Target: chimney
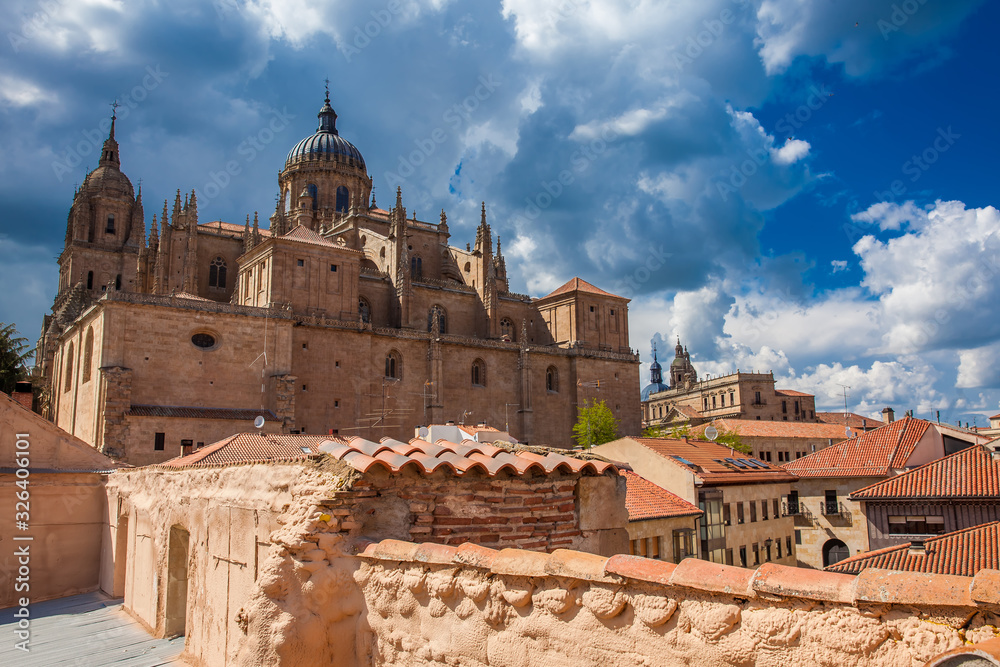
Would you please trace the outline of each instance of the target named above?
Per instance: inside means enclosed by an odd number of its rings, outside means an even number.
[[[925,542],[924,539],[918,538],[914,538],[910,543],[908,550],[908,554],[918,554],[922,555],[926,554]]]
[[[31,383],[26,381],[20,381],[15,383],[15,388],[11,395],[12,398],[23,407],[30,411],[33,405],[33,396]]]
[[[887,407],[882,410],[883,420],[885,424],[893,423],[894,419],[894,412],[891,407]]]

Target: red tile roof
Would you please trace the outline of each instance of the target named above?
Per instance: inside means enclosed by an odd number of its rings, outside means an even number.
[[[776,395],[794,397],[813,397],[815,395],[795,390],[783,389],[776,389],[775,392]]]
[[[461,444],[441,440],[431,443],[415,438],[406,443],[386,437],[378,443],[354,436],[339,442],[326,442],[319,449],[365,473],[378,464],[389,471],[396,472],[408,467],[421,474],[429,474],[439,469],[446,469],[457,475],[464,475],[474,470],[493,477],[504,469],[518,476],[533,472],[549,474],[556,472],[602,475],[607,469],[616,470],[613,464],[599,460],[583,460],[552,452],[543,455],[525,450],[511,450],[465,439]]]
[[[694,516],[704,513],[699,508],[674,494],[631,471],[625,470],[619,470],[620,474],[626,479],[626,505],[630,521],[675,517]]]
[[[907,417],[823,449],[785,464],[781,466],[800,477],[886,477],[895,469],[904,468],[917,443],[931,425],[925,420]]]
[[[994,445],[1000,445],[1000,438],[989,445],[973,445],[963,450],[888,479],[850,493],[850,499],[915,498],[988,498],[1000,501],[1000,460],[990,451]]]
[[[624,299],[624,297],[620,297],[600,289],[593,285],[577,277],[575,277],[543,298],[547,298],[563,294],[567,294],[576,291],[578,291]]]
[[[321,435],[297,435],[241,433],[204,447],[189,455],[172,459],[159,465],[176,468],[218,466],[280,461],[296,461],[319,457],[320,452],[319,447],[323,442],[329,442],[329,437]]]
[[[276,422],[281,420],[272,411],[268,410],[225,408],[142,405],[131,405],[128,416],[153,417],[188,418],[203,419],[242,420],[253,422],[257,416],[263,416],[267,422]]]
[[[233,236],[242,236],[245,228],[244,224],[230,223],[217,220],[215,221],[205,222],[198,225],[200,229],[228,232]],[[270,236],[270,230],[265,228],[259,228],[258,231],[262,236],[266,237]]]
[[[929,538],[924,543],[924,552],[910,553],[911,542],[856,555],[827,567],[827,571],[856,574],[867,568],[876,568],[890,570],[966,576],[973,576],[979,571],[985,569],[1000,570],[1000,520]]]
[[[775,467],[721,445],[709,441],[650,438],[630,438],[678,466],[690,472],[705,484],[714,485],[757,483],[777,483],[794,481],[797,477],[779,467]],[[727,459],[735,459],[754,462],[743,467],[730,462],[719,463]]]
[[[852,429],[867,430],[872,430],[885,424],[881,419],[874,419],[862,416],[855,413],[847,413],[847,420],[846,425]],[[845,413],[841,412],[816,412],[815,415],[822,423],[845,425]]]
[[[305,226],[300,224],[279,238],[290,240],[331,247],[337,247],[337,244],[333,242]]]
[[[742,436],[753,437],[792,438],[810,438],[844,440],[845,436],[843,427],[829,424],[808,422],[757,420],[749,419],[716,419],[711,422],[718,430],[735,432]],[[705,424],[694,427],[692,431],[701,437],[709,424]]]

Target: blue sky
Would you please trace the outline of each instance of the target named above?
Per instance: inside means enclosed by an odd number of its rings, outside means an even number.
[[[112,99],[124,104],[117,125],[124,172],[142,186],[148,219],[177,190],[198,189],[201,220],[241,221],[257,210],[265,219],[273,209],[277,174],[291,145],[314,130],[327,76],[340,130],[365,156],[381,205],[401,184],[408,209],[433,222],[446,209],[455,245],[473,240],[481,200],[503,242],[514,290],[540,296],[575,275],[629,297],[632,345],[643,354],[645,382],[651,340],[667,349],[680,334],[702,374],[772,368],[783,386],[816,393],[824,409],[842,407],[844,384],[852,410],[874,415],[884,406],[981,424],[1000,407],[1000,318],[994,313],[1000,290],[1000,225],[992,169],[1000,144],[995,125],[997,62],[993,28],[1000,20],[1000,7],[982,2],[821,0],[506,0],[499,2],[408,0],[366,3],[259,0],[154,3],[107,0],[4,2],[0,71],[0,315],[33,341],[55,292],[56,267],[74,187],[94,165]],[[234,160],[239,174],[222,174]]]

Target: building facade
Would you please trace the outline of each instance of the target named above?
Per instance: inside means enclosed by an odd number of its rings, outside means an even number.
[[[678,340],[675,349],[675,357],[670,365],[667,379],[669,384],[664,389],[662,368],[655,359],[651,369],[650,383],[642,393],[642,427],[667,427],[685,425],[695,426],[714,419],[737,419],[816,422],[815,399],[813,395],[793,390],[776,389],[773,373],[740,372],[718,377],[700,379],[691,361],[689,351]]]
[[[779,467],[773,467],[713,442],[705,441],[626,437],[593,448],[594,452],[614,461],[625,462],[639,475],[702,510],[699,526],[697,552],[700,558],[722,564],[752,567],[768,562],[792,565],[796,564],[793,519],[781,512],[781,500],[787,496],[796,477]]]
[[[628,434],[639,431],[638,356],[628,347],[628,301],[575,278],[542,299],[509,291],[506,263],[483,207],[474,243],[453,247],[445,212],[432,224],[407,215],[400,190],[388,211],[375,205],[363,156],[338,130],[328,96],[320,111],[318,131],[294,145],[278,178],[277,205],[266,230],[255,215],[239,225],[219,221],[199,222],[197,194],[177,195],[146,234],[142,198],[122,171],[114,121],[99,164],[75,194],[61,256],[59,290],[37,345],[35,380],[41,386],[41,411],[57,424],[114,457],[139,465],[171,459],[187,441],[209,442],[250,428],[255,414],[264,415],[269,430],[347,435],[408,437],[418,425],[451,420],[507,424],[520,441],[569,446],[578,403],[603,398]],[[219,410],[242,416],[231,423],[218,422]]]

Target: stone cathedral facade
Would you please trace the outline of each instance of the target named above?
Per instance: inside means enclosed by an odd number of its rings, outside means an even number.
[[[46,417],[110,455],[136,465],[155,463],[238,432],[252,430],[257,415],[265,418],[264,432],[336,434],[410,439],[415,426],[452,420],[506,427],[520,441],[569,447],[578,404],[603,399],[621,421],[622,434],[639,433],[639,358],[628,345],[628,301],[575,278],[542,299],[509,291],[506,264],[483,207],[474,243],[452,246],[445,212],[433,223],[408,215],[399,189],[391,208],[379,208],[372,197],[372,182],[360,150],[341,136],[327,95],[316,131],[293,146],[278,180],[279,196],[267,229],[255,215],[240,224],[199,220],[197,194],[177,195],[147,227],[141,194],[122,171],[114,120],[99,163],[77,190],[69,213],[57,295],[38,342],[35,375]]]

